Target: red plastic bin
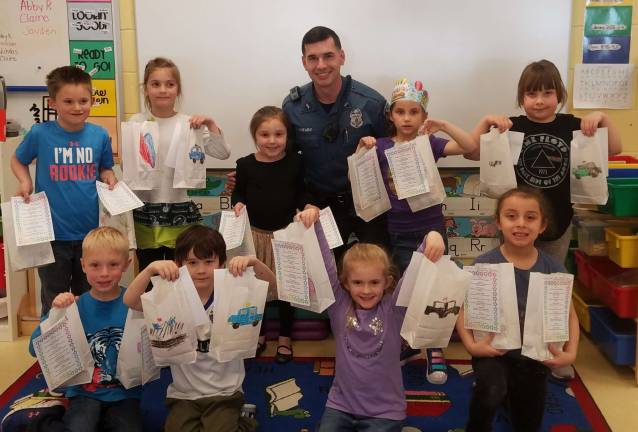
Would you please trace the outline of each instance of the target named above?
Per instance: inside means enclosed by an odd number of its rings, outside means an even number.
[[[638,270],[634,269],[624,269],[607,259],[590,263],[592,290],[594,295],[606,305],[613,310],[616,315],[621,318],[634,318],[638,316]]]
[[[626,155],[616,155],[614,156],[609,156],[608,159],[609,162],[617,162],[629,164],[634,164],[638,163],[638,159],[632,156]]]
[[[574,254],[577,270],[577,278],[586,289],[594,293],[592,282],[592,271],[591,267],[594,262],[602,263],[609,261],[606,257],[594,256],[590,256],[579,250],[575,250]]]

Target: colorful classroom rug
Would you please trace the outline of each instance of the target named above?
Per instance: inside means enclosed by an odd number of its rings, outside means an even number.
[[[286,365],[278,365],[270,358],[246,360],[246,377],[244,386],[247,402],[257,405],[257,418],[260,424],[260,431],[314,432],[323,412],[334,373],[334,358],[298,358]],[[448,360],[449,367],[449,379],[445,385],[437,386],[429,384],[426,380],[424,363],[417,361],[404,366],[403,373],[408,409],[407,425],[425,432],[462,432],[466,421],[473,377],[469,361]],[[568,383],[551,380],[542,430],[552,432],[607,432],[611,430],[578,376]],[[160,431],[165,413],[163,402],[166,387],[170,379],[170,373],[165,369],[161,379],[146,386],[143,393],[142,407],[145,419],[145,431],[153,432]],[[45,387],[44,380],[36,363],[6,391],[0,397],[0,419],[4,418],[13,402]],[[34,416],[33,410],[26,409],[22,417],[8,418],[1,432],[14,432],[19,421],[26,421]],[[507,416],[503,411],[495,420],[494,431],[503,432],[512,430]],[[47,395],[40,395],[39,399],[32,399],[27,403],[44,402],[55,405]]]

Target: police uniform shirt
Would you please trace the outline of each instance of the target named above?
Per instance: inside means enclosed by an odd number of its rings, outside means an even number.
[[[293,100],[289,94],[284,100],[282,107],[292,126],[292,139],[296,148],[302,152],[306,181],[311,190],[332,194],[344,193],[350,190],[348,176],[347,157],[354,153],[360,139],[365,136],[383,137],[387,135],[387,130],[385,113],[386,101],[378,92],[353,79],[351,90],[342,102],[343,107],[339,122],[338,133],[334,142],[328,142],[324,136],[324,131],[327,125],[334,121],[338,108],[336,102],[327,113],[315,96],[312,82],[299,88],[299,97]]]

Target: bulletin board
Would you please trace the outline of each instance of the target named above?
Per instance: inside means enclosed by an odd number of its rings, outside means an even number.
[[[18,120],[27,130],[31,124],[55,120],[57,115],[49,105],[45,85],[46,75],[54,68],[65,65],[74,65],[83,69],[92,77],[94,103],[88,121],[104,127],[111,135],[113,151],[117,157],[119,151],[118,128],[118,102],[119,98],[118,71],[119,2],[115,0],[0,0],[0,75],[4,76],[9,91],[7,107],[7,117]]]

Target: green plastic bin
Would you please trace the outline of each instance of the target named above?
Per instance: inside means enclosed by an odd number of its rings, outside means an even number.
[[[615,216],[638,216],[638,178],[607,178],[608,186],[609,198],[606,206],[600,206],[600,209]]]

